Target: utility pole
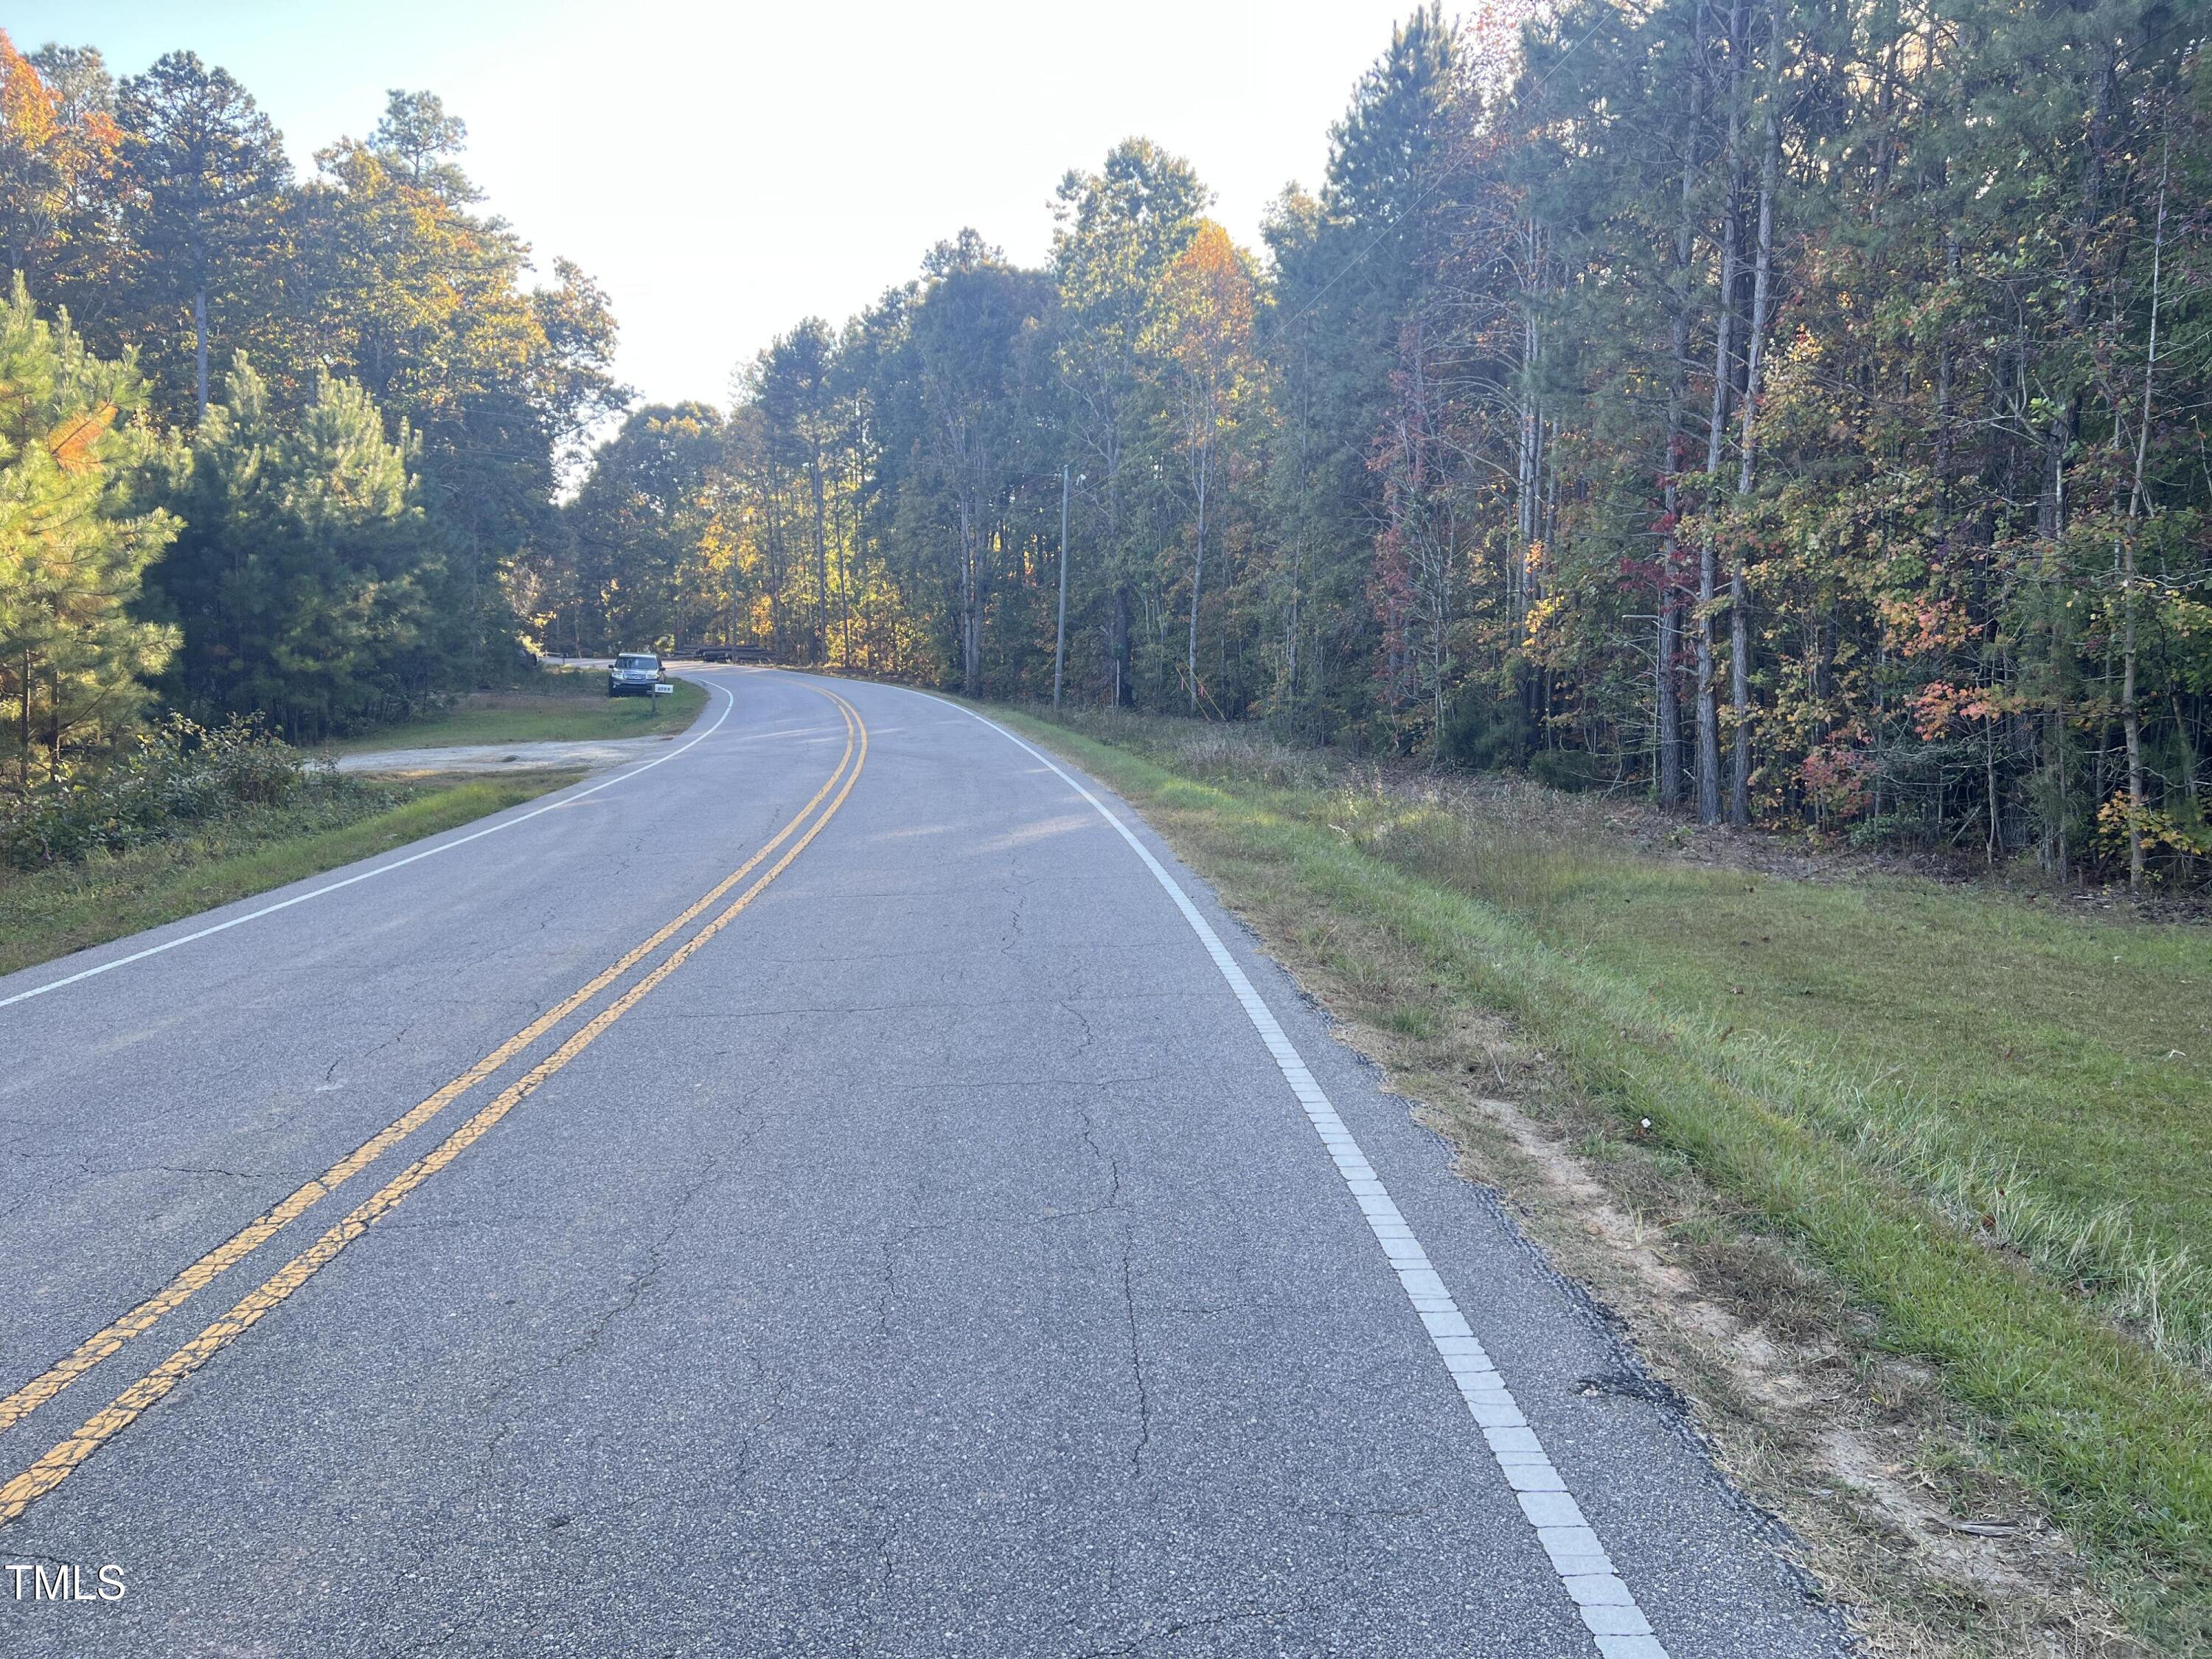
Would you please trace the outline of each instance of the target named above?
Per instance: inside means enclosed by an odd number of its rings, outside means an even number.
[[[1070,479],[1070,466],[1064,463],[1062,477],[1062,515],[1059,578],[1058,615],[1055,640],[1053,709],[1056,715],[1060,710],[1067,584],[1068,521]]]

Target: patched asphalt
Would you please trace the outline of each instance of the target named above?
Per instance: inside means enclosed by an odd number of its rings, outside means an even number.
[[[120,1601],[18,1601],[0,1575],[0,1651],[27,1654],[1493,1655],[1565,1659],[1598,1652],[1285,1078],[1186,921],[1120,836],[1044,766],[961,711],[907,691],[775,672],[707,673],[735,702],[712,735],[665,763],[483,840],[0,1012],[1,1389],[15,1389],[603,969],[756,852],[831,775],[846,734],[820,684],[851,700],[869,728],[866,771],[818,836],[751,905],[495,1127],[0,1534],[0,1562],[121,1565]],[[1212,921],[1376,1167],[1668,1651],[1678,1658],[1841,1653],[1844,1635],[1595,1307],[1528,1244],[1160,842],[1101,790]],[[561,1040],[590,1009],[0,1439],[4,1479],[45,1454]],[[0,980],[0,998],[204,926],[205,918]]]

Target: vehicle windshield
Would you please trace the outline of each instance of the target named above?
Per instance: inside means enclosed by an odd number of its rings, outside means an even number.
[[[626,654],[617,658],[617,666],[623,670],[658,670],[658,659],[650,656]]]

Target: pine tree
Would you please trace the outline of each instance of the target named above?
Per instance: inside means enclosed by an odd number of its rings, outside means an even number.
[[[19,276],[0,323],[0,776],[19,792],[65,775],[78,756],[98,750],[130,729],[147,700],[146,679],[161,668],[174,642],[173,631],[132,614],[145,571],[176,532],[175,520],[145,504],[146,469],[155,458],[156,441],[137,418],[146,395],[133,363],[94,358],[66,323],[41,320]]]
[[[208,414],[211,334],[230,340],[252,337],[251,319],[267,319],[274,308],[268,283],[284,235],[282,210],[291,176],[280,136],[249,94],[226,70],[205,67],[196,53],[169,53],[119,88],[117,114],[127,140],[125,155],[137,189],[131,213],[131,234],[145,256],[139,269],[145,300],[149,360],[167,363],[171,341],[180,336],[191,341],[191,407],[197,420]]]
[[[267,712],[295,740],[315,740],[367,720],[398,717],[452,678],[451,660],[464,648],[465,614],[456,604],[446,537],[421,508],[410,429],[388,441],[380,414],[359,385],[323,374],[302,410],[282,411],[251,362],[238,359],[192,441],[189,464],[168,501],[184,527],[170,556],[156,568],[154,586],[183,630],[183,646],[166,684],[173,701],[192,713]]]

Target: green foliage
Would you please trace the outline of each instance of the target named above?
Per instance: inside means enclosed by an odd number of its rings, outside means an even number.
[[[191,833],[196,826],[237,809],[275,805],[307,790],[342,793],[360,786],[333,773],[309,770],[303,756],[267,732],[253,720],[234,718],[218,727],[204,727],[179,714],[136,737],[128,752],[90,778],[41,792],[12,807],[0,821],[0,861],[20,870],[80,860],[95,852],[114,854]]]
[[[455,682],[475,684],[496,671],[511,649],[519,617],[546,612],[553,568],[568,544],[553,499],[585,434],[630,400],[609,372],[616,328],[604,295],[569,261],[556,261],[553,288],[524,290],[525,247],[504,226],[466,211],[476,193],[454,159],[465,131],[429,94],[398,94],[368,143],[342,143],[319,155],[319,175],[295,202],[304,349],[277,374],[292,402],[324,363],[360,381],[389,422],[404,422],[419,444],[420,505],[446,531],[454,611],[464,636],[452,659]]]
[[[366,141],[342,140],[317,156],[313,176],[299,179],[268,117],[232,76],[185,51],[116,84],[93,49],[51,46],[26,59],[0,36],[0,239],[49,319],[63,306],[102,353],[135,349],[150,380],[149,413],[190,430],[213,418],[211,398],[251,356],[259,449],[296,426],[302,447],[283,464],[327,465],[330,477],[370,489],[345,528],[303,495],[291,531],[337,562],[284,596],[276,569],[310,556],[295,544],[216,581],[207,549],[235,544],[240,526],[199,522],[179,550],[188,568],[164,576],[161,608],[184,633],[185,656],[167,685],[199,711],[258,707],[295,732],[331,728],[500,676],[520,657],[519,611],[535,611],[566,544],[556,500],[588,433],[630,401],[609,371],[616,327],[605,296],[575,265],[556,259],[550,286],[527,287],[527,250],[503,223],[474,211],[479,194],[459,163],[466,126],[428,92],[395,91]],[[394,512],[390,460],[347,461],[333,449],[368,443],[371,422],[408,454],[409,509]],[[196,511],[217,511],[246,484],[209,453]],[[354,606],[322,640],[276,614],[325,600]],[[283,639],[289,657],[245,660]],[[434,638],[423,622],[425,596],[437,607]],[[319,669],[307,658],[328,646],[334,659]],[[224,443],[242,442],[233,408]],[[284,516],[269,495],[253,511]],[[367,398],[343,415],[334,402]]]
[[[241,359],[226,378],[225,398],[209,410],[168,501],[184,526],[170,555],[155,571],[155,588],[172,614],[185,620],[185,642],[167,681],[180,707],[217,713],[265,712],[289,735],[305,741],[406,711],[453,678],[452,662],[466,639],[457,625],[448,538],[422,511],[410,465],[413,435],[403,422],[398,442],[386,441],[382,419],[359,385],[322,374],[307,404],[290,415],[273,408],[265,381]]]
[[[1037,432],[1034,395],[1041,386],[1044,345],[1039,323],[1052,304],[1052,289],[1040,274],[1017,270],[968,231],[957,242],[939,245],[926,264],[929,280],[909,321],[921,429],[913,439],[919,459],[897,524],[908,538],[943,550],[939,570],[953,634],[949,653],[961,685],[973,691],[983,684],[986,632],[993,610],[1007,603],[998,580],[1020,556],[1018,487],[1046,470],[1027,446]]]
[[[1052,351],[1063,399],[1067,464],[1082,472],[1088,571],[1099,573],[1075,586],[1075,684],[1109,683],[1109,695],[1126,707],[1139,697],[1137,619],[1155,543],[1146,426],[1160,404],[1145,343],[1159,331],[1154,298],[1167,272],[1198,233],[1210,196],[1188,163],[1139,137],[1116,145],[1097,173],[1068,173],[1058,190],[1052,265],[1059,306]]]
[[[547,617],[549,635],[574,646],[573,655],[672,646],[679,631],[681,577],[700,546],[705,523],[703,496],[709,466],[719,451],[721,418],[708,405],[690,402],[676,407],[652,406],[634,412],[599,453],[591,472],[564,514],[571,549],[566,612]]]
[[[0,310],[0,781],[21,798],[36,783],[60,784],[83,755],[95,754],[131,727],[146,700],[144,680],[161,668],[174,642],[173,632],[131,614],[144,573],[177,531],[173,520],[141,500],[143,473],[159,445],[134,416],[144,396],[134,364],[99,360],[67,325],[39,319],[19,276],[10,301]]]
[[[1291,189],[1279,202],[1265,231],[1278,280],[1268,341],[1283,427],[1268,479],[1268,507],[1278,562],[1271,596],[1281,644],[1264,706],[1285,728],[1317,741],[1393,739],[1372,730],[1376,682],[1406,658],[1404,644],[1386,639],[1393,600],[1376,591],[1376,525],[1384,518],[1385,477],[1370,465],[1384,429],[1403,327],[1450,233],[1440,170],[1446,149],[1462,141],[1464,49],[1436,7],[1420,9],[1395,31],[1387,53],[1361,78],[1346,116],[1332,128],[1328,167],[1318,199]]]
[[[172,52],[119,86],[115,106],[131,187],[124,191],[124,233],[139,257],[131,263],[132,305],[147,319],[138,338],[158,384],[173,394],[172,412],[204,416],[210,399],[210,358],[216,338],[231,347],[281,337],[283,325],[270,283],[288,238],[283,214],[291,174],[278,132],[243,87],[221,68],[210,69],[191,52]]]
[[[623,429],[562,510],[587,435],[623,408],[605,297],[570,265],[533,292],[514,233],[477,211],[460,121],[430,93],[395,91],[369,137],[333,144],[303,182],[246,89],[186,52],[116,85],[88,50],[0,53],[0,234],[42,303],[66,302],[100,350],[139,347],[161,414],[197,419],[203,383],[250,347],[271,429],[319,409],[325,375],[357,385],[411,459],[408,569],[370,550],[368,513],[316,603],[354,604],[326,641],[243,635],[205,568],[163,579],[196,708],[261,707],[301,731],[498,678],[523,635],[586,650],[647,637],[767,644],[783,656],[1012,694],[1049,684],[1059,626],[1060,478],[1070,481],[1065,684],[1078,700],[1261,719],[1307,740],[1684,793],[1765,823],[2033,854],[2046,869],[2191,883],[2212,872],[2204,755],[2212,679],[2212,477],[2204,471],[2212,113],[2197,39],[2155,0],[2074,8],[1945,0],[1934,9],[1578,0],[1563,8],[1413,12],[1355,88],[1315,191],[1286,191],[1267,224],[1265,263],[1227,245],[1188,163],[1135,137],[1060,184],[1049,266],[1024,271],[965,232],[850,323],[802,320],[749,367],[733,409],[653,410]],[[337,659],[313,690],[304,654],[328,643]]]
[[[388,94],[386,109],[366,146],[416,187],[428,192],[450,207],[462,206],[481,198],[481,194],[453,158],[466,147],[466,124],[447,112],[441,99],[429,92],[394,89]]]
[[[1516,769],[1525,765],[1536,745],[1537,723],[1516,692],[1500,693],[1495,685],[1477,682],[1462,687],[1451,702],[1441,736],[1440,750],[1445,759],[1478,771]]]
[[[1643,789],[1714,817],[2033,854],[2047,871],[2193,883],[2212,872],[2204,754],[2212,672],[2212,476],[2201,465],[2212,364],[2203,276],[2212,215],[2212,112],[2197,40],[2151,0],[2059,9],[2000,0],[1910,15],[1875,5],[1578,0],[1564,9],[1492,9],[1462,27],[1418,10],[1355,89],[1317,192],[1286,191],[1267,223],[1266,264],[1225,246],[1188,165],[1136,138],[1061,184],[1049,270],[1017,272],[968,233],[842,333],[811,320],[776,343],[748,377],[706,484],[697,547],[670,603],[690,630],[987,693],[1048,685],[1060,628],[1059,479],[1072,481],[1065,683],[1079,700],[1262,720],[1304,739]]]

